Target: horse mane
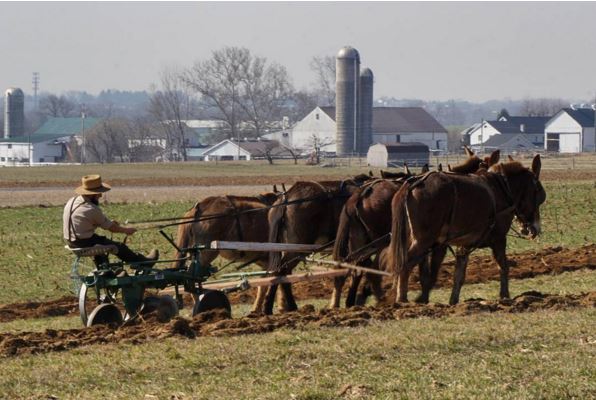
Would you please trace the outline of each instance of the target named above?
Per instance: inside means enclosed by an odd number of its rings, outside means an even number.
[[[504,175],[516,175],[528,170],[528,168],[524,167],[520,162],[516,161],[511,161],[506,163],[499,163],[492,166],[489,171],[493,172],[500,173]]]

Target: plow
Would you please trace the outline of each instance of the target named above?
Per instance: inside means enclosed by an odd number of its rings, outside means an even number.
[[[216,309],[224,309],[231,315],[231,306],[226,294],[235,291],[270,286],[278,284],[325,279],[346,275],[349,270],[387,275],[387,272],[369,269],[350,264],[317,259],[313,257],[314,253],[321,251],[321,245],[305,244],[241,242],[215,241],[209,244],[201,244],[183,248],[178,248],[172,238],[160,230],[163,237],[184,256],[180,259],[163,260],[155,262],[126,263],[121,261],[114,262],[109,260],[109,256],[117,252],[116,247],[98,245],[86,248],[66,248],[75,255],[70,276],[73,281],[73,290],[78,294],[80,319],[86,327],[103,324],[120,326],[138,319],[151,312],[157,312],[158,320],[165,322],[177,315],[184,306],[183,293],[192,294],[193,302],[191,316]],[[303,261],[316,265],[307,273],[279,276],[267,276],[268,272],[228,273],[216,280],[210,278],[219,271],[217,267],[201,264],[199,257],[202,251],[223,249],[270,252],[270,251],[287,251],[312,254]],[[95,268],[87,274],[81,272],[84,258],[103,256],[103,262],[95,263]],[[177,261],[184,261],[179,268],[160,268],[159,265],[171,264]]]

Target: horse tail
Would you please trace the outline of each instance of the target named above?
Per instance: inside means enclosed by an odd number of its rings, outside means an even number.
[[[281,242],[281,232],[282,224],[284,219],[285,211],[285,205],[277,204],[273,204],[277,206],[271,209],[268,216],[269,222],[269,242],[277,243]],[[269,271],[278,271],[280,267],[281,259],[281,252],[273,252],[273,251],[269,253]]]
[[[200,201],[195,206],[184,214],[184,223],[178,225],[176,240],[177,247],[181,249],[189,247],[193,239],[193,226],[200,223],[196,220],[201,216]],[[184,265],[184,261],[178,259],[182,259],[185,255],[176,250],[175,255],[174,268],[180,268]]]
[[[343,260],[347,256],[348,252],[349,235],[350,231],[349,226],[350,221],[350,217],[347,210],[348,204],[346,204],[343,208],[341,213],[339,222],[334,246],[332,255],[334,260]]]
[[[396,275],[400,273],[403,268],[406,268],[407,263],[408,241],[408,225],[407,204],[407,200],[409,192],[409,183],[405,182],[395,195],[392,201],[392,234],[390,246],[390,254],[393,255],[393,271]]]

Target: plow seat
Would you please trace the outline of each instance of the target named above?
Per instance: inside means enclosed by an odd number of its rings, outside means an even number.
[[[79,257],[90,257],[102,255],[115,254],[118,252],[118,248],[114,245],[96,245],[91,247],[81,248],[72,248],[67,245],[64,247]]]

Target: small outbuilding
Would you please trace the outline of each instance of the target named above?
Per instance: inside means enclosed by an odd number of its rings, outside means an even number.
[[[545,140],[544,145],[545,150],[555,152],[568,153],[592,152],[596,151],[596,138],[595,111],[590,108],[564,108],[557,113],[546,123],[546,127],[544,133]]]
[[[405,163],[412,166],[421,166],[429,163],[429,147],[422,143],[412,142],[414,143],[378,143],[370,146],[367,155],[367,162],[369,166],[384,168],[392,166],[401,166]]]

